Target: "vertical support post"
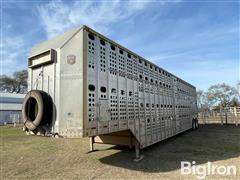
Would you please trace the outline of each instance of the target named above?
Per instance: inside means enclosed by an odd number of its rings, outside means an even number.
[[[227,125],[228,123],[228,121],[226,107],[224,110],[225,114],[225,119]]]
[[[94,150],[94,136],[91,136],[90,139],[90,152],[93,152]]]
[[[222,112],[222,107],[220,107],[220,115],[221,121],[221,125],[223,125],[223,121]]]
[[[144,157],[144,156],[140,154],[140,144],[136,138],[135,139],[135,152],[136,156],[134,160],[136,162],[137,162],[141,161]]]
[[[139,142],[138,144],[137,140],[135,140],[135,148],[136,158],[139,158],[140,156],[140,151]]]
[[[236,126],[238,126],[238,123],[237,110],[235,105],[234,109],[234,113]]]
[[[206,124],[206,112],[207,111],[203,110],[201,116],[202,114],[202,117],[204,125]]]

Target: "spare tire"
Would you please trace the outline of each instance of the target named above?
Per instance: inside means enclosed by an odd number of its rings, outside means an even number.
[[[39,125],[46,125],[50,123],[52,118],[52,106],[53,106],[51,97],[45,92],[44,91],[36,90],[32,90],[28,92],[23,101],[22,110],[22,117],[25,125],[27,129],[31,130],[35,130]]]

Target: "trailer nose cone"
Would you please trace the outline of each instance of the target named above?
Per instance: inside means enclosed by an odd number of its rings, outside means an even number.
[[[25,127],[30,130],[35,130],[38,126],[42,125],[46,125],[51,123],[52,115],[52,108],[53,106],[51,97],[45,92],[43,91],[37,90],[33,90],[28,92],[24,99],[22,107],[22,116],[24,123]]]

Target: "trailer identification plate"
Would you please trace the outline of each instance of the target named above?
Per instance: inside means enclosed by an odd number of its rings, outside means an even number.
[[[67,56],[67,63],[71,65],[74,64],[75,64],[76,60],[76,56],[71,54]]]

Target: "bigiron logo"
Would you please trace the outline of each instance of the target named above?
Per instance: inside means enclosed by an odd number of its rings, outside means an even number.
[[[198,178],[196,179],[203,179],[207,177],[205,176],[218,175],[222,175],[227,176],[231,175],[232,176],[236,176],[237,174],[237,167],[234,165],[214,165],[210,162],[207,162],[207,164],[201,165],[196,165],[196,161],[192,161],[192,163],[188,161],[181,161],[181,175],[194,175]]]

